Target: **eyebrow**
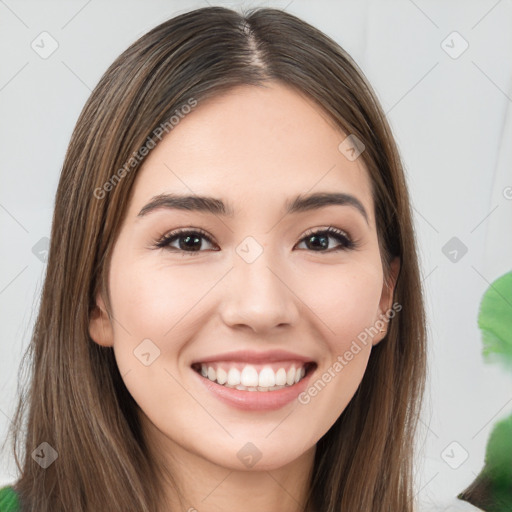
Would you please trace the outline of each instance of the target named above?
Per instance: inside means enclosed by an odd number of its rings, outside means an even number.
[[[234,217],[234,209],[228,204],[219,199],[207,196],[189,195],[182,195],[167,193],[154,196],[140,211],[137,216],[142,217],[155,210],[164,208],[207,213],[227,217]],[[299,195],[285,203],[285,215],[310,211],[317,210],[324,207],[336,205],[353,207],[363,216],[367,224],[369,224],[367,212],[359,199],[352,195],[344,193],[332,193],[323,192],[307,195]]]

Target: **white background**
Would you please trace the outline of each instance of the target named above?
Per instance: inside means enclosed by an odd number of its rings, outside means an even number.
[[[383,0],[377,1],[288,1],[242,3],[246,6],[266,5],[284,8],[330,35],[353,56],[372,83],[394,131],[404,161],[413,204],[426,296],[430,338],[430,370],[429,391],[422,419],[417,466],[417,493],[426,506],[438,507],[452,499],[471,482],[482,467],[487,437],[494,423],[512,411],[512,375],[483,362],[481,337],[476,322],[480,298],[491,282],[512,268],[512,83],[512,6],[510,0],[472,1]],[[0,433],[2,442],[15,405],[18,366],[31,334],[44,273],[44,263],[31,250],[42,238],[49,236],[54,196],[66,147],[79,112],[103,72],[126,47],[145,32],[174,15],[208,4],[204,1],[40,1],[6,0],[0,2],[0,234]],[[45,30],[59,43],[56,51],[44,60],[30,45]],[[17,475],[8,451],[1,455],[0,484],[13,482]],[[455,236],[469,249],[454,263],[441,250]],[[455,470],[442,457],[443,449],[456,441],[450,462],[457,466],[468,452],[468,458]],[[242,2],[209,2],[228,7],[241,6]],[[469,46],[462,54],[453,59],[464,47],[466,41]]]

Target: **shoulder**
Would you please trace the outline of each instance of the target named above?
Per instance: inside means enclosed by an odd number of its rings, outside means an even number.
[[[16,492],[12,486],[6,486],[0,489],[0,512],[15,512],[19,510],[19,505],[18,496]]]

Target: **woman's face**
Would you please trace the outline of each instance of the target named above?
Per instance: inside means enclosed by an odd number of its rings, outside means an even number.
[[[363,377],[372,347],[384,337],[382,316],[391,307],[392,291],[384,286],[369,178],[361,158],[348,147],[347,135],[335,128],[316,105],[292,89],[274,82],[265,87],[243,86],[198,105],[149,153],[135,181],[132,199],[113,252],[109,274],[112,321],[103,313],[91,319],[90,334],[101,345],[112,346],[125,385],[140,407],[142,423],[164,453],[182,449],[212,463],[231,469],[270,469],[280,467],[310,452],[348,405]],[[307,200],[313,194],[340,194],[338,202]],[[97,297],[99,307],[105,309],[101,295]],[[331,225],[336,231],[325,233]]]

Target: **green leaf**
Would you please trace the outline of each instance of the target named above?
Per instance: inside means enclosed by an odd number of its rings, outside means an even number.
[[[505,485],[512,486],[512,415],[511,415],[495,424],[489,437],[486,449],[486,457],[485,457],[487,469],[496,472],[498,479]]]
[[[505,274],[493,282],[486,291],[482,298],[478,318],[478,325],[481,330],[484,348],[483,349],[483,354],[486,361],[491,362],[498,361],[503,364],[509,369],[512,369],[512,271]]]

